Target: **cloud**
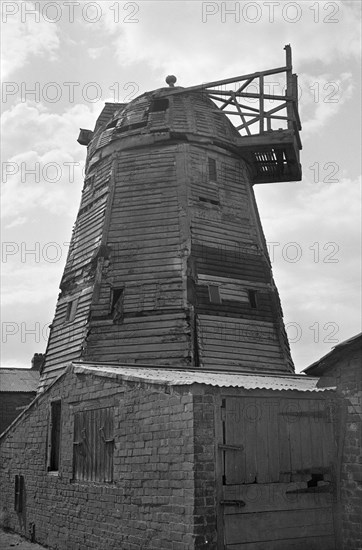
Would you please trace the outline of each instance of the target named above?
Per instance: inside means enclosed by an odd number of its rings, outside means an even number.
[[[36,16],[30,13],[35,7],[33,2],[7,2],[13,10],[17,10],[13,15],[5,11],[4,1],[2,8],[3,10],[2,15],[3,19],[2,30],[3,35],[2,40],[2,46],[1,63],[3,79],[8,78],[10,74],[23,67],[31,58],[31,56],[40,56],[47,57],[51,60],[55,60],[60,43],[58,33],[58,29],[56,23],[49,23],[43,17],[39,16],[38,21]]]
[[[94,60],[99,58],[102,54],[105,48],[103,47],[99,47],[97,48],[88,48],[88,54],[90,58]]]
[[[80,127],[88,126],[93,127],[96,116],[94,110],[99,111],[99,106],[92,106],[75,105],[60,115],[51,112],[40,103],[25,102],[17,104],[2,115],[2,131],[7,137],[3,157],[2,213],[4,217],[23,217],[35,210],[43,209],[52,214],[63,214],[67,216],[74,216],[79,200],[80,189],[83,178],[83,168],[86,150],[76,142]]]
[[[2,188],[2,214],[4,218],[16,216],[30,212],[34,209],[45,209],[51,214],[69,214],[69,203],[70,187],[78,185],[78,189],[82,178],[82,172],[80,163],[75,161],[73,156],[60,150],[51,150],[40,156],[35,150],[13,156],[7,164],[8,169],[16,172],[12,175],[8,175],[7,179]]]
[[[21,216],[17,218],[16,218],[4,228],[9,229],[22,225],[27,222],[27,217]]]
[[[143,2],[138,4],[139,10],[134,16],[139,22],[133,24],[122,21],[121,31],[110,2],[104,2],[103,16],[99,24],[101,30],[114,37],[115,57],[123,67],[145,62],[152,70],[161,74],[173,73],[179,77],[180,85],[188,85],[209,80],[281,66],[283,62],[283,45],[292,43],[296,64],[320,61],[327,65],[352,56],[358,59],[360,52],[360,32],[359,28],[360,8],[353,3],[337,2],[319,2],[287,3],[299,6],[299,13],[282,3],[275,6],[272,14],[269,2],[252,2],[259,7],[247,11],[243,2],[175,2],[170,3],[164,2]],[[125,19],[125,13],[119,13]],[[265,40],[269,43],[266,49]]]
[[[351,73],[341,73],[338,78],[329,74],[312,75],[303,73],[299,79],[299,83],[301,92],[301,96],[299,104],[300,108],[300,115],[303,122],[303,136],[306,137],[319,131],[322,127],[328,123],[330,119],[337,115],[343,105],[352,97],[354,90],[353,78]]]
[[[83,105],[79,103],[67,108],[61,115],[52,111],[52,105],[48,108],[39,102],[26,101],[19,102],[9,109],[5,111],[1,118],[2,132],[8,137],[3,146],[3,159],[9,159],[13,155],[22,151],[27,152],[33,150],[37,151],[41,155],[50,150],[59,149],[67,151],[78,157],[85,158],[85,150],[76,143],[80,127],[92,127],[102,107],[96,104]]]
[[[305,179],[302,183],[290,183],[286,189],[285,184],[257,187],[256,195],[264,231],[269,246],[275,280],[280,293],[294,360],[299,370],[329,351],[333,343],[332,338],[341,341],[360,331],[360,251],[361,247],[360,226],[361,180],[342,179],[332,184],[325,183],[315,184]]]

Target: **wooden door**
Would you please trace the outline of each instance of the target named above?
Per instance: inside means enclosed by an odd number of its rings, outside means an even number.
[[[333,478],[335,449],[330,411],[326,400],[318,399],[227,397],[222,400],[219,451],[220,476],[219,507],[220,534],[219,549],[233,550],[335,550],[333,523]]]

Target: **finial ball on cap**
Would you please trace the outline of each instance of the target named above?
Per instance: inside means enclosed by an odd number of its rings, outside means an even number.
[[[168,75],[165,80],[167,84],[171,87],[174,87],[175,82],[176,84],[177,78],[173,75]]]

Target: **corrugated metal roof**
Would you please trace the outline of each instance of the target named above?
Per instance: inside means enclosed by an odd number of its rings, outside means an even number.
[[[38,371],[30,369],[6,368],[0,368],[0,392],[36,392],[39,380],[40,375]]]
[[[164,384],[174,386],[198,384],[203,384],[221,387],[235,387],[249,389],[287,390],[308,391],[322,391],[335,388],[318,388],[317,385],[319,378],[310,377],[305,375],[298,375],[239,373],[235,373],[208,371],[202,370],[194,371],[165,368],[121,366],[116,366],[81,363],[73,362],[73,373],[91,374],[118,379],[137,381],[144,381],[156,384]]]

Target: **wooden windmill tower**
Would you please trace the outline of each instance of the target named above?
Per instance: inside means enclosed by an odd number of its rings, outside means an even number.
[[[301,180],[297,79],[292,73],[290,46],[286,46],[286,65],[279,68],[186,88],[175,86],[175,77],[166,78],[169,86],[143,94],[127,104],[106,104],[93,131],[81,130],[78,141],[88,148],[83,194],[73,233],[54,319],[51,328],[42,376],[45,386],[57,376],[71,360],[184,368],[285,373],[294,371],[283,322],[282,313],[253,192],[253,184]],[[265,84],[269,77],[277,78],[286,74],[286,94],[267,94]]]

